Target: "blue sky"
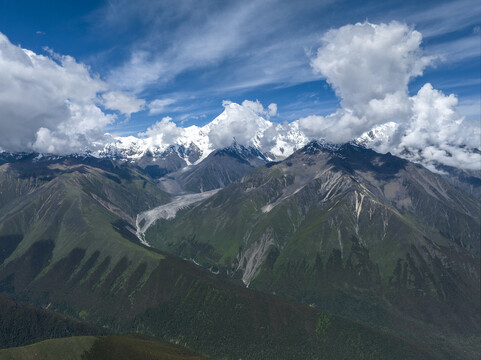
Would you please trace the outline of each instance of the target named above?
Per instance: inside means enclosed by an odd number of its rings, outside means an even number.
[[[106,129],[117,134],[136,134],[167,115],[180,125],[205,124],[222,112],[222,100],[229,100],[240,103],[245,99],[258,100],[263,104],[277,103],[279,115],[271,120],[280,122],[293,120],[310,115],[327,115],[339,108],[339,100],[321,74],[312,71],[310,58],[320,45],[320,38],[330,29],[358,22],[387,23],[394,20],[407,24],[423,34],[422,48],[426,56],[435,55],[439,58],[408,86],[410,94],[415,94],[427,81],[446,94],[455,93],[459,100],[458,110],[469,120],[478,121],[480,117],[480,67],[481,37],[480,33],[481,3],[477,1],[302,1],[132,1],[122,0],[100,1],[72,1],[0,0],[0,31],[14,44],[44,55],[48,48],[58,54],[69,55],[87,66],[113,89],[133,94],[147,103],[157,100],[163,105],[152,115],[147,109],[132,114],[128,121],[118,120]]]

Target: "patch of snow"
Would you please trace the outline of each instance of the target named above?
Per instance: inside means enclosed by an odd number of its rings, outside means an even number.
[[[377,143],[389,144],[390,139],[398,128],[399,124],[392,122],[387,122],[387,123],[379,125],[368,131],[362,134],[361,136],[354,140],[354,144],[355,143],[369,147]]]

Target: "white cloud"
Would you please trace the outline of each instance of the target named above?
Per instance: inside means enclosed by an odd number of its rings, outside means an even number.
[[[421,75],[424,68],[431,62],[432,58],[420,56],[420,46],[423,35],[404,24],[396,22],[378,25],[366,22],[346,26],[328,31],[322,38],[323,46],[318,49],[317,56],[312,59],[311,64],[314,70],[323,74],[342,100],[342,105],[354,111],[361,110],[363,105],[374,99],[381,100],[388,94],[399,92],[404,92],[410,79],[415,76]]]
[[[273,103],[271,103],[268,107],[268,112],[269,116],[277,116],[277,104]]]
[[[102,132],[104,128],[115,121],[116,116],[104,113],[99,106],[103,103],[104,107],[127,114],[137,110],[142,101],[118,92],[108,92],[108,85],[90,72],[89,67],[75,61],[73,57],[57,55],[48,49],[49,56],[40,55],[12,44],[7,37],[0,33],[0,147],[7,151],[36,151],[63,154],[85,150],[106,139]],[[102,100],[98,97],[105,92]]]
[[[375,149],[382,151],[390,151],[399,155],[408,153],[412,160],[422,161],[427,164],[434,161],[459,167],[474,168],[481,166],[481,157],[465,147],[479,147],[479,132],[468,127],[456,110],[457,98],[453,95],[447,96],[436,90],[429,84],[424,85],[415,96],[410,97],[408,93],[408,84],[411,79],[422,74],[425,67],[432,63],[435,58],[423,56],[421,48],[422,37],[420,33],[404,24],[396,22],[376,25],[366,22],[346,26],[328,31],[322,38],[323,44],[311,62],[313,69],[323,75],[341,100],[341,108],[331,115],[325,116],[310,116],[299,119],[300,129],[310,138],[322,137],[334,142],[343,142],[357,137],[376,126],[394,121],[399,124],[395,133],[389,137],[389,144],[376,142]]]
[[[149,113],[150,115],[154,115],[159,114],[165,112],[168,107],[176,102],[176,100],[172,98],[167,98],[163,99],[157,99],[150,102],[148,106],[149,106]]]
[[[413,161],[421,163],[431,170],[438,172],[436,165],[441,164],[468,169],[481,169],[481,155],[473,149],[481,149],[481,129],[478,121],[467,121],[458,111],[458,99],[452,94],[448,96],[433,88],[431,84],[427,83],[416,94],[408,99],[411,106],[410,116],[398,123],[390,122],[376,127],[362,135],[361,140],[377,151],[384,153],[389,151],[395,154]]]
[[[341,100],[342,110],[319,121],[319,131],[329,131],[325,134],[329,139],[332,134],[339,140],[347,141],[354,136],[358,136],[371,127],[395,119],[405,117],[409,111],[407,87],[410,78],[421,75],[424,68],[432,62],[433,58],[422,56],[420,46],[422,39],[421,34],[404,24],[396,22],[378,25],[366,22],[346,26],[328,31],[322,38],[323,45],[319,48],[316,55],[311,61],[312,68],[323,75]],[[309,122],[309,131],[314,131],[315,123],[306,119],[303,123]],[[336,134],[336,122],[345,135]]]
[[[458,100],[453,94],[446,96],[440,91],[433,89],[432,84],[426,83],[415,96],[411,97],[412,109],[412,116],[399,127],[397,136],[398,142],[394,151],[400,154],[406,149],[413,154],[413,159],[427,163],[434,161],[451,166],[475,169],[481,167],[481,155],[468,150],[472,148],[479,148],[481,144],[481,130],[473,124],[466,123],[464,119],[456,110]]]
[[[104,101],[103,105],[107,108],[112,110],[116,110],[130,118],[132,113],[138,112],[144,109],[145,105],[145,99],[139,99],[132,95],[123,92],[117,91],[111,91],[106,93],[102,94],[102,98]]]
[[[155,124],[150,127],[143,133],[139,133],[139,136],[146,138],[147,143],[164,148],[172,144],[176,144],[179,138],[184,134],[185,130],[184,128],[178,126],[173,122],[171,117],[164,117],[161,121],[157,121]]]
[[[253,101],[245,100],[240,104],[234,103],[227,101],[223,101],[224,111],[208,125],[209,137],[210,141],[216,148],[220,148],[228,146],[232,144],[234,138],[239,143],[244,145],[253,146],[258,145],[263,132],[272,125],[267,119],[270,117],[270,111],[265,109],[259,101]]]
[[[428,83],[422,87],[416,95],[412,97],[412,108],[413,114],[409,121],[401,126],[405,128],[403,137],[400,146],[407,146],[405,147],[428,145],[442,143],[447,143],[454,140],[457,143],[466,141],[467,139],[457,137],[452,135],[459,135],[459,126],[463,120],[455,110],[457,103],[457,99],[453,94],[446,96],[441,92],[436,90]]]

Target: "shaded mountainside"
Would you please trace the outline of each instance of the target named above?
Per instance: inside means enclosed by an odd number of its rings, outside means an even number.
[[[131,335],[99,337],[89,336],[80,336],[48,340],[37,343],[27,346],[0,350],[0,360],[28,360],[32,359],[55,360],[108,360],[137,359],[160,360],[200,360],[207,359],[187,349],[151,338]]]
[[[190,147],[178,146],[170,146],[160,154],[155,154],[150,151],[146,151],[144,155],[138,158],[130,160],[132,162],[141,169],[155,179],[176,171],[185,167],[189,164],[192,164],[199,160],[201,156],[200,150],[192,143]]]
[[[120,152],[114,148],[101,155],[109,159],[118,160],[136,167],[144,173],[155,179],[159,179],[159,186],[168,193],[181,194],[188,192],[202,192],[224,187],[244,175],[254,167],[265,164],[267,160],[263,153],[253,146],[246,147],[235,142],[231,146],[213,151],[208,154],[202,155],[202,151],[192,143],[188,148],[182,145],[170,146],[161,152],[152,152],[152,149],[143,151],[141,157],[138,150],[134,145],[131,150],[127,147]]]
[[[440,344],[446,341],[463,353],[466,348],[463,338],[476,338],[480,330],[479,256],[480,252],[480,202],[446,180],[422,167],[389,154],[383,155],[353,144],[334,146],[313,142],[280,163],[259,167],[205,201],[179,213],[174,220],[160,220],[146,232],[146,239],[154,246],[186,258],[192,258],[203,266],[235,278],[240,278],[250,287],[321,307],[350,318],[406,336]],[[473,358],[479,354],[477,342],[471,349]]]
[[[264,164],[268,161],[263,154],[253,147],[247,147],[234,143],[232,146],[212,152],[208,157],[198,164],[188,167],[167,175],[160,179],[159,183],[162,189],[168,192],[174,193],[189,192],[202,192],[222,188],[240,178],[253,168]]]
[[[39,305],[105,328],[112,332],[137,332],[176,342],[214,357],[255,359],[328,358],[416,358],[423,359],[449,357],[449,353],[434,351],[430,347],[401,339],[311,307],[247,289],[215,275],[189,262],[141,245],[132,234],[131,222],[135,214],[168,201],[169,196],[157,189],[153,180],[134,169],[112,163],[94,164],[94,160],[60,159],[44,161],[43,165],[30,159],[0,165],[1,187],[0,230],[0,293]]]
[[[106,331],[90,324],[76,320],[54,312],[33,306],[14,301],[0,295],[0,349],[25,345],[47,339],[72,336],[85,335],[101,335],[106,333]]]
[[[455,186],[461,189],[474,197],[479,201],[481,201],[481,170],[468,170],[460,169],[440,164],[436,164],[436,168],[444,174],[446,179]]]

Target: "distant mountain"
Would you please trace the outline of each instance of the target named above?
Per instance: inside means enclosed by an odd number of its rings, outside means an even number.
[[[156,146],[148,146],[145,141],[131,136],[132,137],[119,138],[113,143],[106,145],[103,151],[99,152],[96,156],[100,158],[105,158],[132,163],[143,169],[154,178],[158,178],[182,168],[200,161],[205,157],[204,152],[200,149],[191,141],[187,146],[181,145],[170,145],[164,148]]]
[[[215,275],[190,262],[143,246],[135,235],[135,216],[143,211],[169,202],[171,197],[157,187],[153,179],[131,164],[88,157],[72,157],[54,158],[26,155],[4,163],[0,167],[0,294],[51,309],[104,328],[111,332],[139,332],[182,344],[202,353],[221,358],[268,359],[315,358],[327,356],[331,358],[354,358],[361,357],[431,359],[442,357],[449,358],[450,351],[438,350],[428,345],[402,339],[309,306],[251,290]]]
[[[199,164],[212,153],[237,144],[249,149],[254,149],[261,154],[267,161],[275,161],[285,158],[306,144],[308,140],[299,127],[299,122],[283,125],[274,123],[268,120],[268,116],[234,103],[225,104],[225,111],[213,120],[202,127],[194,126],[183,128],[176,128],[174,135],[165,138],[161,129],[155,134],[142,134],[138,137],[133,136],[117,137],[95,152],[87,152],[87,154],[96,157],[123,161],[135,164],[149,173],[152,177],[157,178],[184,168]],[[250,126],[255,128],[250,137],[237,140],[233,137],[229,139],[220,139],[218,134],[226,132],[236,134],[231,130],[248,121],[243,121],[243,116],[248,117]]]
[[[353,143],[334,145],[323,142],[312,142],[281,162],[259,167],[206,200],[178,213],[174,220],[160,220],[146,232],[146,240],[158,248],[186,258],[191,258],[205,267],[213,269],[234,278],[240,278],[250,287],[318,306],[377,327],[430,342],[447,343],[457,348],[456,336],[479,334],[480,330],[480,202],[445,178],[409,161],[387,154],[383,155]]]
[[[167,175],[160,179],[159,184],[162,189],[170,193],[193,192],[202,192],[222,188],[243,176],[250,170],[258,166],[266,164],[268,161],[264,155],[257,149],[253,147],[245,147],[234,142],[232,146],[218,150],[213,151],[208,157],[201,162]]]
[[[404,148],[399,155],[408,160],[421,164],[442,175],[454,185],[461,188],[474,196],[479,200],[481,199],[481,162],[478,169],[463,169],[452,166],[448,166],[433,160],[428,160],[422,156],[422,149],[410,150]],[[399,127],[398,123],[389,122],[375,127],[353,141],[359,145],[375,149],[379,147],[386,149]],[[463,146],[458,146],[469,154],[481,154],[481,151],[477,148],[467,148]]]
[[[149,133],[140,134],[140,137],[132,136],[109,138],[113,140],[99,147],[94,151],[87,149],[82,153],[63,156],[69,158],[94,158],[126,163],[137,166],[143,172],[155,179],[162,179],[161,186],[166,190],[174,193],[207,191],[225,186],[242,175],[253,166],[258,166],[263,162],[281,161],[308,143],[309,139],[301,129],[299,121],[283,124],[271,122],[267,113],[256,112],[234,102],[226,105],[223,113],[204,126],[177,127],[172,123],[174,130],[172,135],[164,135],[161,128]],[[451,167],[423,158],[420,151],[404,149],[398,155],[408,160],[423,164],[432,170],[452,178],[452,184],[469,190],[479,199],[481,195],[481,187],[473,183],[474,178],[481,180],[481,170],[465,170]],[[387,152],[399,126],[394,122],[389,122],[375,127],[353,140],[355,144]],[[246,125],[251,127],[256,131],[250,131],[251,137],[241,136],[241,140],[220,138],[218,134],[232,133],[245,119],[250,119]],[[0,151],[0,163],[25,156],[48,159],[61,158],[57,155],[45,154],[14,154]],[[248,156],[249,166],[237,159]],[[479,148],[467,150],[479,154]],[[250,161],[261,158],[262,162]],[[217,160],[224,159],[216,163],[211,155]],[[220,153],[228,156],[219,157]],[[253,156],[245,154],[249,151]]]
[[[461,189],[472,196],[479,201],[481,201],[481,170],[473,170],[461,169],[449,166],[443,165],[438,163],[434,165],[441,173],[445,179],[455,186]]]
[[[133,136],[123,137],[116,137],[113,142],[106,144],[104,148],[92,155],[99,157],[106,157],[124,160],[137,163],[149,162],[162,168],[162,160],[167,158],[174,153],[188,165],[199,163],[214,151],[230,145],[235,139],[227,139],[227,143],[220,145],[218,139],[218,133],[239,125],[239,114],[246,110],[239,104],[232,103],[227,105],[225,111],[213,120],[202,127],[196,126],[179,129],[178,134],[168,141],[161,136],[161,140],[146,136],[139,138]],[[248,116],[256,130],[251,138],[247,138],[237,142],[248,148],[254,148],[263,153],[271,161],[285,158],[308,142],[307,137],[300,131],[298,122],[286,125],[277,124],[270,121],[260,114],[249,110]]]

